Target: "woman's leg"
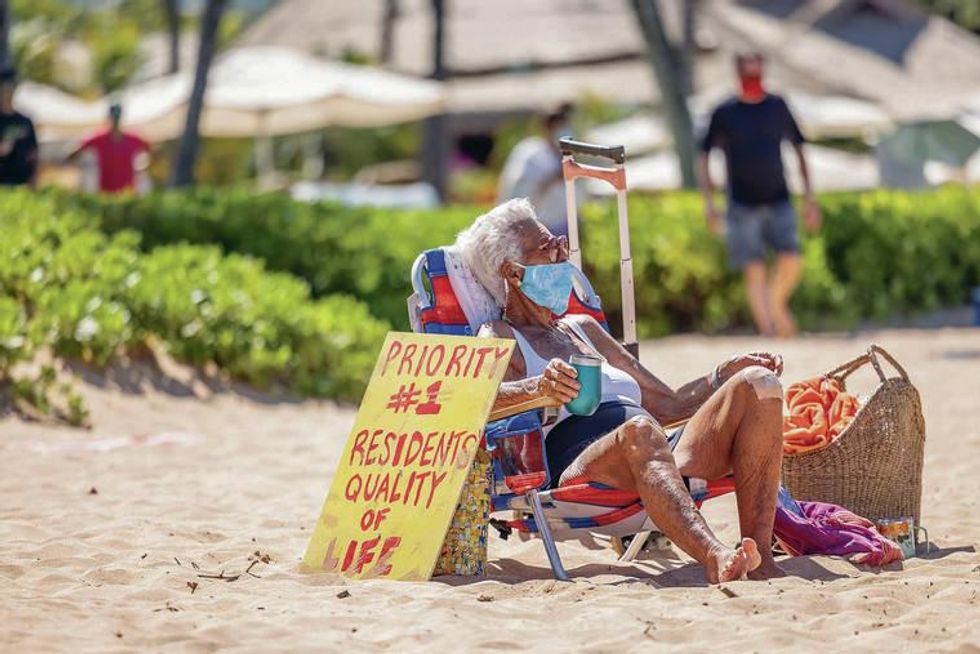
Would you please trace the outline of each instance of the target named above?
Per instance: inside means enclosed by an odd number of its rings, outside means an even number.
[[[695,414],[685,427],[683,435],[674,452],[678,468],[684,476],[717,479],[734,473],[741,536],[752,538],[760,546],[762,564],[754,576],[765,577],[783,574],[772,557],[771,544],[781,467],[782,445],[782,388],[777,376],[770,370],[760,367],[751,367],[743,370],[725,383]]]
[[[648,513],[660,530],[683,550],[705,566],[709,581],[715,583],[741,578],[761,563],[755,542],[747,538],[737,549],[726,547],[715,537],[694,504],[678,470],[663,430],[653,419],[643,416],[630,419],[620,427],[589,446],[562,475],[562,480],[567,480],[581,475],[616,488],[635,491],[639,494]]]

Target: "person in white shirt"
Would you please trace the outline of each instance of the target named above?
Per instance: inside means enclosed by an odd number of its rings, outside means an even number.
[[[558,144],[559,138],[572,135],[568,121],[573,107],[567,103],[542,118],[543,135],[529,136],[518,143],[509,154],[500,177],[498,199],[499,204],[514,198],[527,198],[534,207],[539,218],[554,235],[567,235],[567,220],[566,203],[561,166],[561,157]]]

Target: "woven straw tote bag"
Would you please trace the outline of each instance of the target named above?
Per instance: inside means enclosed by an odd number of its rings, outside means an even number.
[[[846,378],[869,363],[879,377],[880,383],[845,430],[826,447],[816,451],[784,456],[782,467],[783,483],[796,499],[835,503],[871,520],[911,516],[920,525],[923,455],[925,440],[925,427],[919,393],[900,364],[881,347],[872,344],[867,353],[826,373],[825,377],[834,378],[846,389]],[[899,375],[888,377],[883,370],[880,359],[885,359]]]

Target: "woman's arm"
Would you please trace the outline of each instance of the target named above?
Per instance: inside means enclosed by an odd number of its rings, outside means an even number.
[[[492,408],[491,414],[514,408],[518,410],[546,407],[557,407],[571,401],[577,396],[580,385],[576,379],[577,370],[560,359],[552,359],[540,375],[526,377],[526,367],[520,356],[512,356]],[[478,333],[478,337],[488,337],[513,339],[513,332],[508,325],[495,321],[483,325]]]
[[[643,407],[665,426],[688,420],[722,383],[743,368],[755,365],[770,368],[779,374],[782,370],[782,361],[780,357],[764,353],[757,353],[736,356],[717,366],[714,370],[683,385],[674,390],[648,370],[590,316],[574,316],[599,352],[612,365],[630,374],[638,383],[641,390]]]

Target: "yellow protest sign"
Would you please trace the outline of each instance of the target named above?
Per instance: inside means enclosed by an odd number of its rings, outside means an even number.
[[[303,560],[303,571],[329,571],[353,578],[379,577],[402,580],[429,580],[480,440],[482,430],[510,358],[515,341],[508,340],[401,333],[388,333]]]

